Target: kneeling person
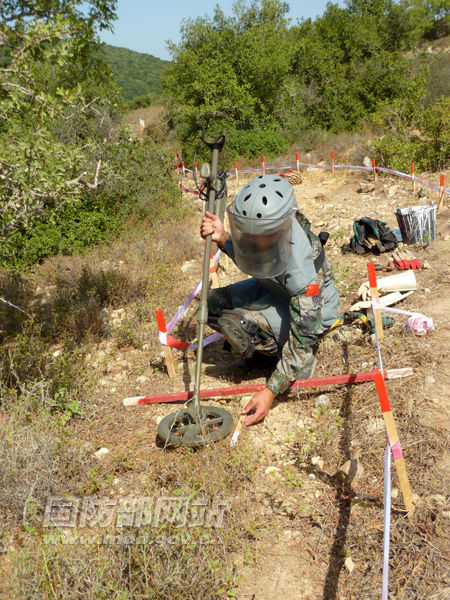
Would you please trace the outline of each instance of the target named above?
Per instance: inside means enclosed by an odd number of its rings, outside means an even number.
[[[253,278],[210,291],[208,299],[208,323],[215,329],[221,331],[231,347],[245,359],[255,361],[256,357],[273,357],[276,366],[264,390],[254,395],[243,411],[247,416],[244,422],[248,426],[259,421],[267,415],[275,397],[285,391],[294,379],[312,377],[316,361],[312,350],[321,337],[337,318],[339,298],[334,282],[331,265],[326,257],[321,240],[310,231],[310,223],[298,209],[293,188],[289,182],[279,176],[259,175],[241,189],[227,210],[231,228],[231,236],[226,232],[220,217],[207,212],[202,221],[201,234],[203,238],[212,233],[212,239],[236,264],[241,270]]]

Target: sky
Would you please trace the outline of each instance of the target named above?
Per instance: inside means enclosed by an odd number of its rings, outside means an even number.
[[[181,40],[179,34],[181,21],[187,17],[212,16],[214,7],[217,3],[228,17],[232,12],[233,0],[118,0],[118,19],[114,24],[114,33],[104,32],[100,34],[101,41],[115,46],[124,47],[139,52],[147,53],[164,60],[172,59],[166,47],[167,40],[177,43]],[[289,15],[292,25],[303,18],[314,18],[323,14],[328,0],[287,0],[291,8]],[[341,6],[345,5],[343,1],[333,1]]]

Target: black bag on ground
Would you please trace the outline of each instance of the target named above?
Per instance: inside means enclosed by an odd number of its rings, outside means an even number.
[[[394,233],[387,227],[385,222],[367,217],[363,217],[353,223],[353,228],[354,234],[350,240],[350,248],[358,254],[363,254],[367,252],[373,252],[377,254],[395,249],[398,243],[397,239]]]

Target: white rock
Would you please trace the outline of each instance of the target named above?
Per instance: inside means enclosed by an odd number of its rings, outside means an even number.
[[[278,467],[274,466],[270,466],[265,469],[265,474],[268,474],[280,472],[280,470]]]
[[[362,465],[359,460],[355,458],[356,459],[351,459],[339,467],[338,472],[346,477],[348,482],[352,482],[355,479],[359,477],[364,474],[364,469]]]
[[[51,355],[56,358],[60,356],[61,355],[61,351],[59,350],[57,350]]]
[[[425,386],[428,387],[435,384],[436,382],[435,378],[433,376],[429,375],[425,377]]]
[[[369,157],[365,156],[363,160],[363,165],[366,167],[372,167],[372,161]]]
[[[315,408],[323,408],[327,407],[330,403],[329,397],[325,394],[322,394],[316,399],[315,404]]]
[[[345,568],[346,568],[349,573],[352,573],[355,567],[355,565],[351,557],[347,557],[344,563]]]
[[[413,504],[416,505],[419,503],[420,499],[419,495],[415,493],[413,493],[412,496]]]
[[[321,470],[323,470],[324,463],[323,459],[319,456],[313,456],[311,460],[311,464],[318,467]]]
[[[298,429],[302,430],[305,429],[305,423],[301,418],[297,423],[296,425]]]
[[[429,495],[428,499],[436,503],[437,504],[445,504],[446,499],[444,495],[440,494]]]
[[[371,418],[367,424],[366,426],[366,430],[368,434],[373,434],[384,431],[385,427],[384,420],[381,418]]]
[[[391,491],[391,498],[394,500],[398,498],[399,494],[399,489],[397,488],[392,488]]]
[[[103,447],[101,448],[95,452],[94,451],[94,456],[99,460],[104,456],[110,452],[106,447]]]

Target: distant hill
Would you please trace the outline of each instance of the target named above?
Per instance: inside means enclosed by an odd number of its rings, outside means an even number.
[[[104,44],[103,47],[106,62],[109,64],[122,91],[123,98],[130,102],[139,97],[151,95],[158,96],[161,92],[161,75],[164,64],[165,66],[170,61],[164,61],[151,55],[137,52],[124,48]]]

